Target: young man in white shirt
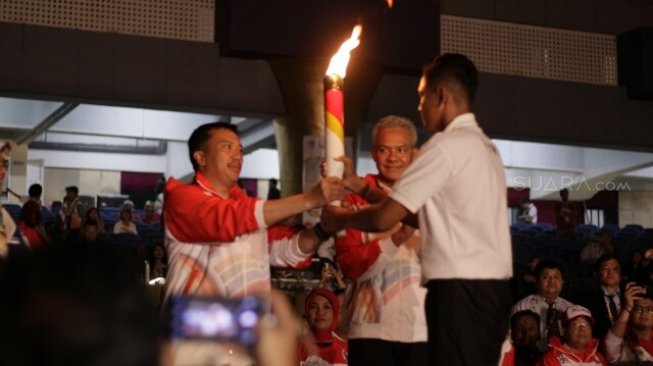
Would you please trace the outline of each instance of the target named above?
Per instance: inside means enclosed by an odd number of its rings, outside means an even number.
[[[420,153],[395,184],[393,192],[388,197],[368,185],[348,186],[371,202],[375,197],[383,197],[378,203],[357,211],[331,207],[323,211],[322,225],[330,231],[351,227],[370,232],[386,231],[401,221],[420,228],[422,270],[423,280],[428,290],[425,308],[427,317],[430,360],[431,365],[496,365],[507,327],[510,310],[510,293],[508,280],[512,275],[512,250],[506,214],[507,194],[504,169],[497,149],[477,124],[471,106],[478,82],[478,75],[475,65],[461,54],[444,54],[425,66],[418,90],[420,99],[418,108],[424,125],[433,135],[420,149]]]

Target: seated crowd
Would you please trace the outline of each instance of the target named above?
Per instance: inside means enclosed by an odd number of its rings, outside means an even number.
[[[651,252],[640,246],[627,253],[611,239],[618,238],[619,233],[602,230],[586,236],[582,233],[570,241],[564,252],[531,252],[526,262],[520,248],[515,248],[515,276],[513,280],[513,306],[509,332],[503,348],[502,365],[624,365],[653,363],[653,290],[653,268]],[[162,238],[160,216],[154,212],[154,205],[148,200],[141,215],[135,214],[133,201],[126,201],[110,215],[95,207],[87,207],[77,198],[77,187],[69,187],[61,209],[54,215],[40,202],[40,192],[32,186],[16,219],[25,246],[35,253],[43,252],[50,248],[69,247],[86,252],[90,248],[129,248],[127,257],[138,275],[131,280],[142,283],[144,267],[140,269],[144,260],[148,261],[149,278],[165,277],[167,273],[167,257]],[[322,280],[306,297],[304,309],[306,324],[304,328],[307,337],[298,344],[298,359],[308,365],[315,354],[335,365],[346,365],[348,329],[351,309],[347,309],[348,289],[352,287],[352,279],[345,278],[335,262],[323,259]],[[154,237],[142,234],[158,229],[158,240],[150,241]],[[133,242],[116,239],[127,235]],[[523,245],[520,240],[513,237],[514,245]],[[45,223],[45,215],[52,215]]]

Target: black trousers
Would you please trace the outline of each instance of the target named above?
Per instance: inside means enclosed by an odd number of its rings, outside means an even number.
[[[453,279],[451,280],[431,280],[426,285],[428,290],[425,307],[428,328],[429,366],[496,366],[500,356],[501,345],[506,335],[511,307],[511,296],[508,280],[467,280]]]
[[[348,339],[348,366],[367,366],[371,365],[378,366],[422,366],[428,364],[428,344],[424,342],[408,343],[394,342],[378,339]]]

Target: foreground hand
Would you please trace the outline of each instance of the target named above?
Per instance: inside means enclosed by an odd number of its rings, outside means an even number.
[[[272,291],[270,295],[270,301],[272,312],[276,318],[274,321],[266,320],[259,326],[259,340],[257,343],[257,354],[260,365],[267,366],[285,366],[295,364],[297,355],[296,347],[300,331],[299,321],[293,311],[284,294],[277,291]]]
[[[328,205],[330,206],[326,206],[322,209],[322,213],[320,221],[321,226],[323,227],[325,231],[332,233],[339,231],[344,228],[342,221],[348,214],[352,212],[352,209]]]
[[[646,292],[645,288],[642,287],[633,282],[631,282],[626,285],[626,288],[624,292],[625,308],[632,311],[635,301],[640,300]]]
[[[313,201],[312,207],[320,207],[336,200],[342,200],[346,192],[341,179],[336,177],[327,177],[320,180],[320,182],[313,187],[309,193],[312,203]]]
[[[395,245],[398,246],[402,244],[411,237],[414,233],[416,229],[413,227],[408,225],[402,224],[399,230],[392,234],[392,240]]]
[[[342,162],[344,166],[343,176],[342,180],[344,185],[347,189],[356,193],[360,192],[364,187],[366,183],[363,179],[357,176],[354,168],[353,161],[349,158],[345,156],[334,157],[334,161]]]

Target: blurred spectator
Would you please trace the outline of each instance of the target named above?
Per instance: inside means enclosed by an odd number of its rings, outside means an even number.
[[[267,199],[278,199],[281,197],[281,193],[277,186],[278,182],[275,178],[269,180],[269,188],[268,192]]]
[[[145,205],[144,206],[145,215],[142,219],[142,222],[145,224],[160,223],[161,219],[160,214],[156,213],[154,203],[151,201],[146,201]]]
[[[132,219],[132,211],[127,208],[123,208],[120,212],[120,220],[115,223],[113,231],[113,234],[131,234],[138,235],[137,229],[135,224],[131,221]]]
[[[17,243],[15,234],[16,232],[16,225],[9,213],[0,205],[0,258],[8,257],[9,248],[9,244]],[[0,186],[4,185],[4,180],[10,164],[10,158],[11,146],[9,142],[0,141]]]
[[[524,199],[520,205],[520,209],[521,207],[519,218],[518,216],[519,221],[526,223],[533,224],[537,223],[537,209],[533,202],[529,199]]]
[[[92,223],[96,224],[99,233],[104,233],[105,231],[104,221],[102,219],[99,213],[99,209],[95,207],[90,207],[92,208],[89,208],[86,214],[84,221],[84,226],[88,223]]]
[[[555,209],[556,213],[556,219],[558,234],[562,236],[573,236],[576,225],[576,214],[577,214],[575,206],[570,202],[568,201],[569,195],[568,189],[562,189],[559,193],[561,198],[561,202],[557,204]]]
[[[166,277],[167,273],[167,256],[164,249],[162,245],[155,245],[153,248],[150,261],[150,278]]]
[[[164,195],[164,190],[166,182],[166,180],[165,175],[163,175],[157,180],[156,184],[154,192],[155,192],[156,196],[154,203],[155,212],[160,215],[162,214]]]
[[[520,271],[514,278],[513,299],[520,299],[526,296],[531,295],[537,292],[537,276],[535,271],[541,260],[540,256],[535,255],[530,257],[525,268]]]
[[[316,287],[324,287],[328,289],[338,296],[343,295],[347,287],[347,286],[343,279],[343,275],[341,271],[333,261],[327,258],[320,258],[320,281]]]
[[[6,191],[14,196],[23,204],[29,201],[35,201],[39,206],[39,208],[42,207],[41,194],[42,196],[42,186],[36,183],[29,186],[28,195],[20,195],[8,187]]]
[[[633,250],[628,259],[625,270],[623,272],[625,282],[638,282],[638,278],[641,276],[643,265],[643,257],[642,252],[638,250]]]
[[[77,186],[70,186],[65,188],[66,194],[62,208],[60,212],[62,216],[65,229],[65,233],[64,236],[72,238],[78,235],[81,227],[83,219],[86,215],[86,205],[78,198],[79,191]]]
[[[136,222],[142,222],[142,218],[138,214],[134,212],[134,205],[133,201],[129,200],[125,200],[120,208],[129,210],[132,214],[131,217],[131,221]]]
[[[41,216],[41,209],[39,205],[36,201],[27,201],[23,206],[21,210],[20,219],[18,226],[22,235],[26,245],[34,251],[41,251],[45,249],[45,247],[52,243],[43,226]]]

